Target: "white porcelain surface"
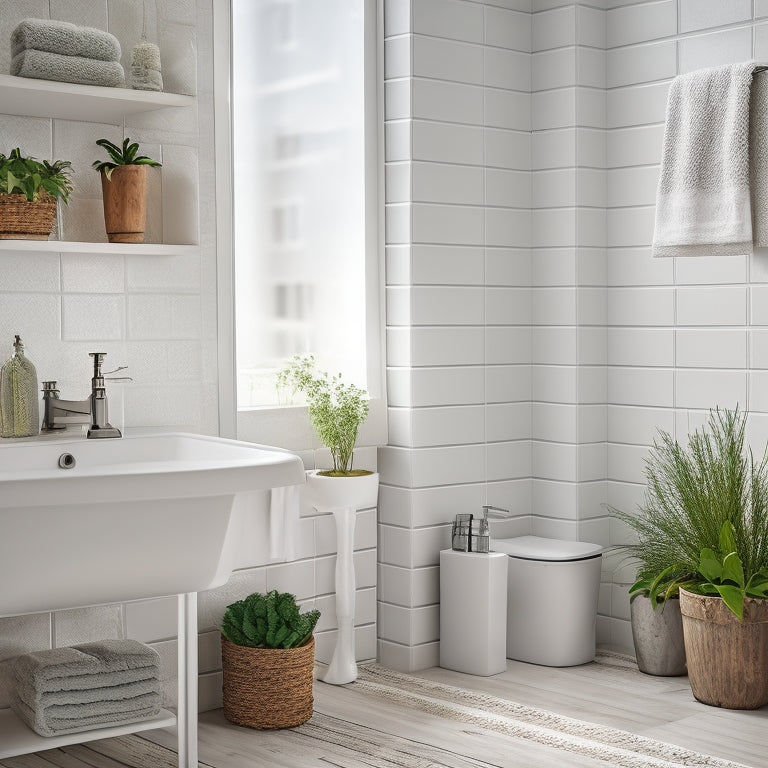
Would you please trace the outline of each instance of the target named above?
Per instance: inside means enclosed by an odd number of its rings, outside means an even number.
[[[236,493],[303,483],[303,468],[299,457],[279,449],[228,440],[181,433],[98,440],[41,440],[0,444],[0,584],[0,615],[10,615],[205,590],[224,583],[229,575],[228,558],[222,556],[232,506]],[[62,453],[71,453],[77,464],[70,470],[57,466]]]

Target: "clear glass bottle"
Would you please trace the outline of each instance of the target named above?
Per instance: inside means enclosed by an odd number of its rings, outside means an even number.
[[[0,369],[0,438],[33,436],[39,434],[39,415],[38,384],[35,366],[24,356],[24,346],[20,336],[15,335],[14,354]]]

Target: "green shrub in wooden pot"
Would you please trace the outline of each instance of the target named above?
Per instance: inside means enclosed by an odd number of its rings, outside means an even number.
[[[691,433],[684,445],[662,430],[646,460],[645,474],[647,483],[643,502],[635,514],[611,508],[613,515],[627,524],[635,533],[637,541],[622,548],[637,561],[639,580],[630,588],[633,637],[640,670],[652,674],[684,674],[686,661],[691,676],[688,640],[683,637],[682,597],[678,600],[679,589],[703,581],[699,572],[702,549],[717,551],[724,522],[730,522],[734,527],[738,549],[749,577],[765,565],[768,554],[768,488],[766,459],[756,462],[747,448],[745,436],[746,416],[737,410],[713,409],[706,426]],[[701,688],[691,679],[694,693]]]
[[[318,609],[300,613],[294,595],[273,590],[265,594],[255,593],[228,606],[222,620],[221,631],[223,682],[223,709],[225,717],[235,724],[260,729],[276,729],[297,726],[311,718],[313,710],[314,657],[315,643],[313,632],[320,615]]]
[[[768,704],[768,587],[768,550],[763,549],[758,560],[748,558],[755,552],[745,550],[746,558],[740,556],[738,528],[727,520],[723,525],[717,548],[704,548],[701,552],[697,577],[680,588],[680,599],[690,683],[694,697],[706,704],[733,709],[755,709]],[[767,543],[765,533],[757,533],[763,544]],[[765,524],[761,506],[757,516]],[[758,503],[762,505],[767,500],[763,497]]]

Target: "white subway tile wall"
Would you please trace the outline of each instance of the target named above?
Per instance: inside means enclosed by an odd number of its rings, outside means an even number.
[[[463,285],[464,292],[409,291],[407,328],[398,325],[403,313],[388,317],[393,446],[382,451],[383,492],[380,541],[406,544],[426,523],[413,518],[413,496],[429,494],[428,525],[445,530],[456,511],[478,511],[479,500],[499,497],[529,532],[610,543],[627,541],[628,531],[610,522],[605,503],[632,509],[643,499],[643,461],[660,428],[680,438],[704,423],[709,407],[737,405],[749,412],[748,430],[759,451],[768,433],[766,385],[768,312],[763,309],[768,260],[760,250],[750,257],[653,260],[650,253],[668,86],[673,76],[700,67],[758,58],[768,51],[768,5],[764,0],[723,3],[707,0],[613,0],[604,4],[539,0],[500,10],[492,3],[454,0],[447,18],[431,17],[428,3],[412,2],[412,18],[387,37],[411,42],[398,50],[432,51],[435,60],[411,66],[406,58],[390,64],[412,83],[411,113],[387,126],[388,134],[411,122],[413,154],[393,153],[392,159],[424,161],[411,169],[412,250],[398,252],[398,269],[388,271],[389,286]],[[415,565],[393,545],[380,550],[380,622],[395,621],[398,632],[381,627],[380,658],[407,669],[435,661],[437,638],[428,635],[429,621],[406,592],[411,584],[402,571]],[[631,648],[625,593],[633,571],[606,556],[598,622],[598,640]],[[443,476],[451,490],[472,489],[453,498],[429,486]],[[434,104],[438,92],[455,99],[452,104]],[[485,284],[480,302],[467,288]],[[479,55],[466,47],[483,48],[483,71],[478,72]],[[483,463],[475,464],[475,446],[483,446]],[[386,583],[396,564],[398,588]],[[453,298],[454,308],[444,314],[438,307]],[[481,435],[475,413],[486,410]],[[461,74],[450,68],[460,60],[466,65]]]

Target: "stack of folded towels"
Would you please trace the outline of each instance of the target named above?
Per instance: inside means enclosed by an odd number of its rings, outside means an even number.
[[[11,33],[11,59],[10,74],[23,77],[119,88],[125,84],[124,70],[120,63],[121,50],[119,42],[112,34],[95,28],[77,26],[64,21],[34,19],[30,18],[22,21]]]
[[[11,709],[40,736],[51,736],[131,723],[158,715],[161,708],[159,673],[159,657],[156,651],[135,640],[106,640],[98,642],[31,653],[17,657],[11,668],[16,689],[11,692]]]

